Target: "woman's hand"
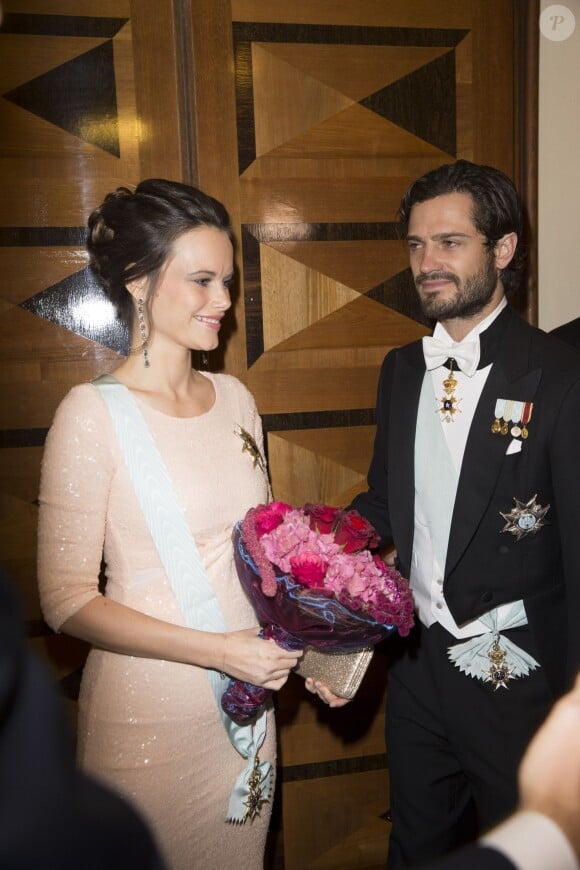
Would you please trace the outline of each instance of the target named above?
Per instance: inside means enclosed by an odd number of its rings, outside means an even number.
[[[259,627],[246,630],[224,634],[223,659],[220,670],[234,678],[273,690],[277,691],[286,683],[289,673],[296,665],[302,654],[302,650],[294,651],[286,650],[279,646],[272,640],[259,637]]]
[[[336,708],[342,707],[349,703],[349,699],[335,695],[323,682],[316,680],[309,676],[305,681],[305,686],[308,691],[319,696],[322,700],[331,707]]]

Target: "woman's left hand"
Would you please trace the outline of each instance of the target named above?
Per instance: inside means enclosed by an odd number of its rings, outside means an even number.
[[[342,707],[349,703],[349,699],[335,695],[323,682],[322,682],[309,677],[305,681],[305,686],[308,691],[319,696],[323,702],[334,708]]]

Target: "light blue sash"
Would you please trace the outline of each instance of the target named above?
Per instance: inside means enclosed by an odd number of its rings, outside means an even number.
[[[110,412],[121,451],[134,489],[173,591],[186,626],[199,631],[226,632],[227,628],[201,557],[163,459],[144,419],[130,391],[112,376],[105,375],[93,382],[98,389]],[[239,726],[221,709],[221,698],[228,682],[215,670],[205,669],[224,725],[233,746],[249,763],[237,779],[230,797],[226,820],[243,823],[251,812],[251,797],[261,790],[261,802],[268,800],[272,789],[272,766],[270,762],[259,762],[258,753],[266,734],[266,711],[262,712],[254,725]],[[260,780],[257,787],[257,774]]]

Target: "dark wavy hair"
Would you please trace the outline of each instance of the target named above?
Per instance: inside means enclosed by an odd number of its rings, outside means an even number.
[[[492,167],[461,160],[454,163],[444,165],[425,174],[411,185],[401,200],[398,215],[401,222],[408,224],[413,206],[442,195],[453,193],[464,193],[470,195],[472,202],[472,216],[475,227],[485,238],[487,247],[492,250],[499,239],[511,232],[518,234],[518,243],[513,258],[507,266],[500,270],[500,278],[506,295],[510,296],[517,290],[525,261],[525,252],[522,238],[524,221],[522,203],[511,180],[501,171]]]
[[[122,186],[106,196],[102,204],[91,213],[88,222],[89,232],[87,244],[92,267],[114,305],[121,321],[130,329],[133,321],[134,309],[133,299],[125,286],[130,282],[142,278],[147,279],[147,297],[154,288],[162,269],[171,254],[172,246],[176,239],[190,230],[202,227],[213,227],[222,231],[232,238],[230,218],[224,206],[217,200],[195,188],[181,183],[162,179],[147,179],[138,184],[134,192]]]

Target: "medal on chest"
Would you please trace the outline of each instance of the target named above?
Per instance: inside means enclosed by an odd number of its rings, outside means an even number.
[[[510,533],[514,535],[517,541],[526,536],[532,534],[536,534],[545,524],[545,516],[550,508],[549,504],[545,507],[537,503],[537,493],[532,498],[525,502],[514,498],[515,505],[510,512],[500,512],[500,514],[505,521],[505,525],[501,531]]]
[[[518,438],[527,439],[529,434],[527,426],[531,419],[533,407],[533,402],[527,402],[498,398],[496,402],[495,410],[494,414],[495,418],[491,425],[491,433],[496,434],[507,435],[509,431],[513,438]]]
[[[455,396],[455,392],[458,382],[453,373],[454,359],[449,359],[449,371],[442,383],[444,394],[438,401],[438,406],[435,412],[441,414],[442,422],[454,422],[454,415],[462,410],[458,406],[461,400]]]

